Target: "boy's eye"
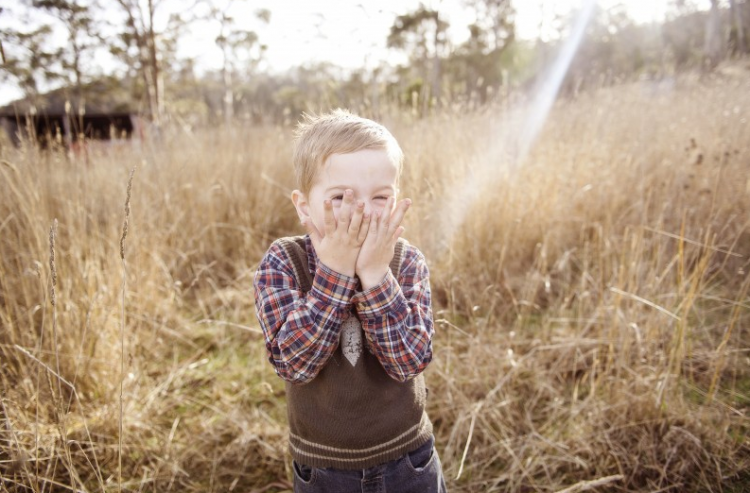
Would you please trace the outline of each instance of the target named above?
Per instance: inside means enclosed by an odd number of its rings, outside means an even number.
[[[336,195],[331,198],[331,200],[336,201],[338,201],[343,200],[343,196],[341,193],[340,195]]]
[[[378,196],[374,198],[376,199],[374,200],[378,200],[385,201],[389,198],[385,196]]]

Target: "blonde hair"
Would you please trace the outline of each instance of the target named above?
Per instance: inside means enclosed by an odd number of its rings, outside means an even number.
[[[298,188],[305,195],[309,194],[319,171],[330,156],[334,154],[344,154],[357,152],[362,150],[377,149],[385,150],[397,168],[397,176],[400,175],[403,165],[403,153],[397,141],[385,127],[371,120],[357,116],[344,109],[336,109],[329,113],[317,116],[308,114],[303,114],[303,120],[298,124],[295,141],[293,161]]]

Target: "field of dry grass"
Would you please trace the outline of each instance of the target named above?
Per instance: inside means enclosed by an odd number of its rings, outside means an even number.
[[[557,103],[538,143],[523,164],[510,161],[498,136],[513,130],[515,121],[501,106],[467,114],[454,107],[423,121],[397,111],[378,115],[401,142],[408,157],[401,190],[415,201],[408,215],[405,236],[424,251],[431,266],[436,328],[433,362],[426,373],[431,399],[429,405],[450,492],[702,491],[741,492],[750,488],[750,73],[701,80],[681,80],[669,91],[637,84],[605,89]],[[290,492],[283,385],[268,364],[253,308],[251,284],[255,266],[274,237],[300,233],[288,196],[292,185],[290,128],[250,128],[192,133],[170,130],[156,143],[70,160],[62,153],[2,147],[0,173],[0,492],[86,491]],[[126,237],[121,246],[129,174],[134,167]]]

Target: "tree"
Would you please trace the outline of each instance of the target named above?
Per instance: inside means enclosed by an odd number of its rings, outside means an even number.
[[[719,0],[711,0],[711,8],[707,18],[705,42],[705,46],[704,50],[706,59],[707,68],[711,69],[715,68],[723,56],[723,39],[721,31],[721,16],[719,6]]]
[[[512,43],[515,38],[515,10],[512,5],[510,0],[464,0],[465,5],[473,10],[475,14],[475,21],[471,26],[478,31],[475,35],[482,38],[482,43],[489,52],[499,52],[505,49]]]
[[[48,48],[48,41],[53,29],[50,25],[45,24],[25,31],[6,29],[4,34],[8,50],[7,57],[3,49],[3,63],[0,75],[3,79],[14,79],[31,105],[32,113],[39,103],[40,84],[44,82],[53,82],[61,79],[60,68],[57,62],[60,57],[60,50]]]
[[[507,62],[504,58],[504,54],[513,44],[515,36],[514,10],[509,0],[465,0],[464,4],[473,10],[476,19],[469,26],[470,38],[458,48],[449,61],[454,76],[458,76],[459,82],[468,98],[477,91],[481,102],[485,102],[490,88],[496,88],[503,84],[503,74],[507,72]]]
[[[72,80],[75,90],[79,111],[83,109],[84,100],[83,93],[83,82],[84,58],[96,45],[94,41],[100,39],[95,27],[94,21],[91,14],[91,4],[87,5],[78,1],[58,0],[33,0],[32,5],[37,8],[50,12],[64,24],[68,35],[68,42],[61,50],[63,71],[72,73]]]
[[[733,21],[733,26],[730,38],[734,44],[733,48],[740,54],[746,54],[748,50],[746,40],[742,13],[738,5],[736,0],[729,0],[730,6],[730,11]]]
[[[636,74],[646,66],[646,49],[643,44],[647,39],[648,30],[646,26],[637,27],[623,4],[619,3],[608,7],[596,6],[585,32],[584,38],[570,67],[568,81],[575,85],[583,83],[587,79],[600,82],[614,78]]]
[[[697,6],[685,0],[671,0],[667,18],[661,27],[663,42],[667,49],[666,52],[677,70],[688,66],[703,63],[702,56],[705,47],[706,15],[703,11],[698,11]]]
[[[431,91],[430,98],[424,97],[423,102],[424,106],[431,97],[439,101],[441,94],[441,58],[447,56],[449,45],[446,32],[449,26],[447,22],[442,20],[438,11],[426,7],[422,4],[413,12],[398,16],[391,27],[387,42],[388,48],[395,48],[403,50],[410,54],[411,61],[421,68],[422,77],[431,81]],[[427,75],[428,66],[431,68],[431,75]]]
[[[179,14],[171,14],[165,32],[158,32],[154,22],[157,11],[162,4],[163,0],[115,0],[125,18],[125,30],[120,33],[120,46],[112,45],[111,50],[113,54],[121,56],[127,65],[135,62],[135,68],[141,78],[151,118],[156,123],[160,122],[163,111],[163,92],[162,71],[164,59],[163,55],[170,50],[174,51],[179,33],[185,27],[186,23]],[[194,6],[186,6],[183,11],[190,12]],[[131,47],[135,49],[134,56],[131,52]]]
[[[237,64],[242,61],[252,69],[260,60],[266,47],[259,43],[259,38],[256,32],[238,27],[234,18],[229,12],[235,0],[229,0],[222,8],[214,6],[210,9],[209,16],[219,22],[220,31],[215,41],[222,52],[222,75],[224,119],[226,124],[230,124],[234,116],[234,99],[235,87],[233,82]],[[266,24],[270,21],[270,10],[260,9],[255,12],[255,18]]]

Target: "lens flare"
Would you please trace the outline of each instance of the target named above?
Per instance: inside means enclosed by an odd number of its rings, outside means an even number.
[[[517,154],[513,161],[516,165],[520,165],[526,157],[532,145],[542,128],[546,120],[566,74],[583,38],[586,27],[590,20],[596,5],[596,0],[586,0],[577,18],[570,35],[564,44],[560,52],[552,65],[540,79],[534,94],[533,102],[529,110],[518,139]]]
[[[447,201],[440,216],[442,236],[438,238],[439,252],[443,253],[450,245],[456,232],[464,222],[469,209],[478,195],[478,188],[491,180],[496,183],[522,165],[545,123],[572,61],[582,42],[586,28],[596,7],[596,0],[584,0],[569,35],[552,64],[539,76],[530,98],[530,104],[506,111],[492,122],[493,145],[484,156],[469,169],[460,192],[454,195],[452,200]]]

